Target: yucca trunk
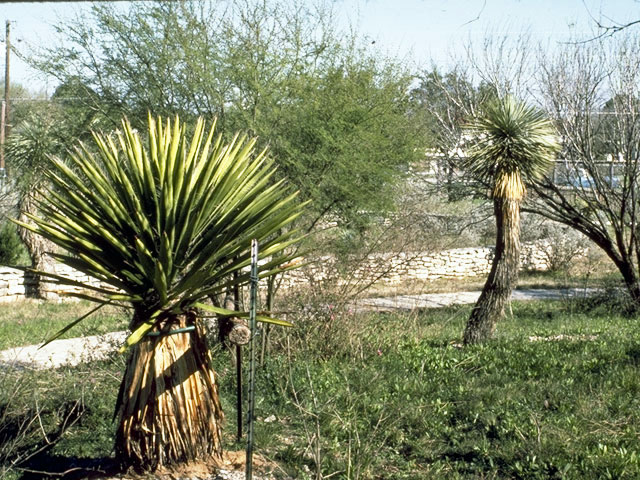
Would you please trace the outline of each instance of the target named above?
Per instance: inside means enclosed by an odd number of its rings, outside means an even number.
[[[195,326],[195,330],[187,332],[148,336],[132,348],[122,383],[118,401],[119,424],[116,435],[116,457],[120,464],[146,470],[153,470],[161,466],[213,457],[219,459],[221,455],[221,423],[223,416],[203,325],[194,312],[169,319],[161,328],[164,332]]]
[[[55,245],[49,240],[23,227],[19,226],[18,231],[20,237],[25,246],[32,263],[31,267],[36,271],[54,273],[54,269],[55,261],[47,254],[55,249]],[[40,274],[33,274],[32,281],[31,290],[27,292],[29,296],[42,299],[57,299],[57,294],[53,292],[52,284],[48,282]],[[19,221],[26,223],[31,223],[28,215],[34,215],[38,214],[36,193],[25,194],[20,202],[19,209]]]
[[[520,251],[520,201],[512,198],[494,198],[494,213],[496,218],[497,234],[494,260],[488,277],[481,294],[470,316],[465,329],[463,339],[465,345],[479,343],[492,337],[497,322],[504,317],[505,306],[517,282]]]

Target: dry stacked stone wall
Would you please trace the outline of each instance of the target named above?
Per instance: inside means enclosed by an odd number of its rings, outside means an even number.
[[[34,275],[28,272],[26,273],[20,270],[8,267],[0,267],[0,302],[10,302],[22,299],[33,295],[33,288],[35,281]],[[97,286],[101,284],[98,280],[62,264],[55,264],[55,274],[63,276],[82,283]],[[81,291],[81,287],[68,286],[49,284],[47,288],[57,294],[61,294]]]
[[[390,285],[413,280],[431,280],[441,278],[458,278],[485,275],[489,272],[494,251],[490,246],[483,248],[463,248],[448,250],[436,253],[402,253],[395,255],[370,255],[352,275],[358,278],[379,278],[383,282]],[[0,267],[0,302],[9,302],[28,297],[32,295],[34,280],[33,275],[8,267]],[[324,257],[302,269],[289,272],[283,282],[283,287],[290,288],[313,281],[321,281],[336,275],[336,263],[329,257]],[[522,246],[521,268],[531,270],[546,270],[548,267],[546,251],[547,245],[543,243]],[[56,265],[56,273],[84,284],[99,285],[99,281],[64,265]],[[49,284],[49,288],[58,294],[62,294],[80,290],[81,288]]]
[[[489,274],[494,254],[494,247],[473,247],[453,249],[435,253],[408,253],[371,255],[352,274],[354,278],[370,279],[375,278],[388,285],[398,284],[402,282],[420,280],[433,280],[441,278],[464,278]],[[322,257],[304,269],[291,271],[283,282],[283,286],[292,287],[305,282],[325,280],[334,277],[340,266],[330,257]],[[548,269],[548,244],[543,242],[522,245],[520,264],[522,270],[543,271]]]

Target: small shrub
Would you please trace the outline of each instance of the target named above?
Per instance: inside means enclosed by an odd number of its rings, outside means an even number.
[[[595,292],[591,294],[576,298],[566,303],[568,310],[601,315],[610,315],[617,314],[632,317],[637,314],[636,306],[633,301],[628,290],[622,282],[617,279],[611,279],[607,281],[602,281],[599,289]]]
[[[543,255],[543,260],[546,264],[549,272],[557,273],[561,272],[567,273],[574,264],[576,260],[588,254],[590,242],[586,237],[570,227],[531,215],[524,214],[522,218],[522,225],[521,242],[537,244]]]
[[[26,255],[26,250],[18,234],[16,225],[6,221],[0,228],[0,265],[7,265],[12,266],[17,264],[19,260]]]
[[[575,259],[586,254],[589,245],[589,241],[586,237],[570,227],[553,223],[544,224],[543,230],[547,245],[544,251],[546,257],[548,268],[551,272],[567,271]]]

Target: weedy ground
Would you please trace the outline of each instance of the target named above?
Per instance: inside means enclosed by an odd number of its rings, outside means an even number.
[[[77,318],[96,307],[87,301],[71,301],[63,302],[32,300],[25,300],[0,305],[0,350],[21,346],[41,343]],[[126,329],[130,320],[129,313],[120,308],[107,305],[63,334],[60,338],[70,338],[91,335],[97,335]]]
[[[593,298],[559,301],[514,303],[505,320],[498,327],[495,339],[480,347],[460,348],[459,341],[470,306],[400,313],[357,313],[320,308],[297,318],[295,330],[271,330],[264,360],[257,369],[256,452],[277,465],[272,475],[285,478],[404,479],[474,479],[478,478],[567,479],[640,478],[640,319],[625,314],[624,300],[613,290]],[[50,371],[1,371],[0,380],[0,479],[43,478],[42,470],[69,471],[68,479],[109,464],[114,432],[113,409],[125,359],[115,354],[110,360]],[[230,352],[216,344],[214,354],[226,416],[226,449],[241,450],[245,443],[235,441],[235,372]]]

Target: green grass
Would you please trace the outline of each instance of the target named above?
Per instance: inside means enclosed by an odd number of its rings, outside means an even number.
[[[265,435],[261,445],[288,468],[293,477],[300,478],[304,471],[297,460],[304,457],[309,471],[316,469],[312,439],[305,434],[304,422],[312,433],[319,426],[323,474],[336,473],[337,478],[527,478],[639,478],[640,384],[638,373],[640,354],[638,322],[585,302],[514,303],[513,316],[500,325],[496,339],[485,346],[464,349],[457,346],[469,306],[403,316],[390,314],[351,319],[343,328],[359,332],[350,349],[325,342],[323,349],[334,350],[322,360],[309,360],[320,355],[296,355],[292,364],[273,356],[258,391],[272,393],[264,402],[260,417],[273,413],[280,419],[278,424],[261,425],[259,432]],[[529,342],[529,337],[561,334],[577,336],[574,340]],[[282,371],[292,370],[284,381]],[[580,340],[586,336],[596,336],[595,340]]]
[[[640,320],[623,316],[614,302],[576,301],[513,303],[513,314],[498,326],[496,339],[481,347],[459,348],[458,344],[470,306],[401,314],[344,314],[310,323],[301,318],[295,330],[279,331],[272,339],[271,350],[258,374],[256,424],[257,452],[278,464],[280,475],[299,479],[312,478],[316,469],[340,479],[475,479],[479,478],[562,479],[640,478]],[[82,459],[98,459],[111,456],[114,426],[110,419],[124,362],[122,356],[110,360],[53,372],[1,372],[4,388],[0,394],[0,445],[6,444],[7,432],[40,409],[43,426],[51,441],[76,400],[84,406],[77,422],[53,445],[29,463],[31,469]],[[245,446],[235,444],[234,375],[228,354],[217,347],[215,357],[227,417],[226,430],[227,448],[241,449]],[[33,452],[45,442],[37,422],[17,447],[17,453]],[[564,340],[529,341],[530,336],[549,337],[565,334]],[[7,478],[21,478],[14,471]],[[263,421],[274,414],[274,422]]]
[[[89,311],[96,306],[86,301],[55,303],[32,300],[26,300],[12,303],[0,304],[0,350],[26,345],[39,344],[74,320]],[[129,321],[129,314],[113,307],[105,307],[86,319],[64,334],[61,338],[68,338],[91,335],[96,335],[126,329]]]

